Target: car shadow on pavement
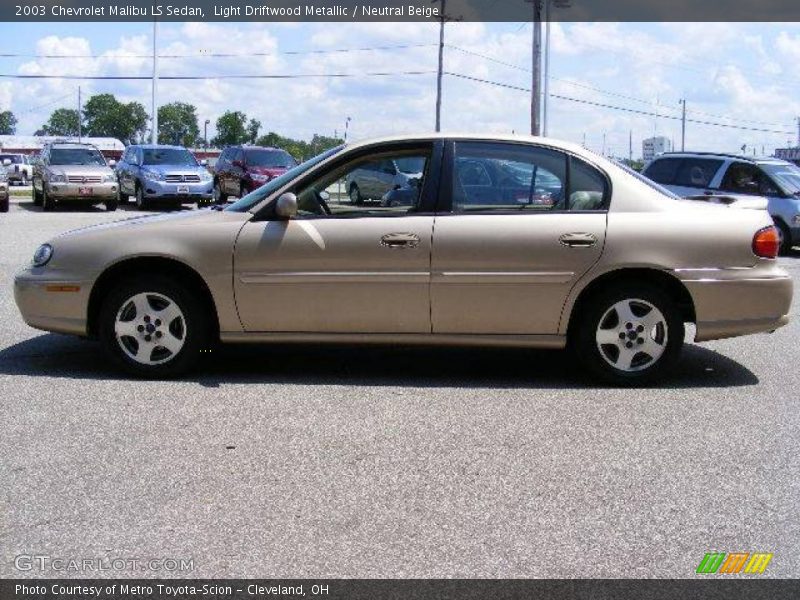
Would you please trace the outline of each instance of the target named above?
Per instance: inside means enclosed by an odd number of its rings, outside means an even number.
[[[509,348],[478,348],[312,345],[248,345],[222,345],[205,356],[199,368],[181,378],[210,388],[229,383],[271,383],[313,385],[360,385],[426,387],[494,387],[556,389],[597,387],[597,382],[586,375],[568,352]],[[0,350],[0,374],[85,379],[123,380],[128,378],[107,361],[98,343],[55,334],[45,334]],[[730,387],[754,385],[760,381],[757,376],[738,362],[705,347],[687,344],[680,362],[673,374],[655,386],[661,388]]]

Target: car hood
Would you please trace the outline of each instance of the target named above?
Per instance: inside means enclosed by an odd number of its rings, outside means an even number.
[[[154,173],[165,174],[198,174],[207,173],[207,169],[201,166],[185,165],[177,164],[173,165],[167,164],[149,165],[145,164],[141,168]]]
[[[247,172],[255,174],[267,175],[272,178],[281,175],[289,169],[282,167],[258,167],[254,166],[247,168]]]
[[[48,171],[55,173],[62,173],[68,176],[90,176],[95,175],[104,176],[113,174],[113,170],[109,166],[93,165],[52,165],[48,167]]]

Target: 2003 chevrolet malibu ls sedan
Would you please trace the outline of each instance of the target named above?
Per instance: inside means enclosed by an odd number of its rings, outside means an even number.
[[[334,148],[292,169],[224,209],[142,218],[95,226],[61,235],[37,249],[31,266],[15,277],[15,297],[26,323],[40,329],[97,338],[120,366],[137,376],[170,377],[188,370],[212,343],[281,341],[501,345],[574,349],[587,369],[616,384],[651,381],[675,363],[683,344],[685,323],[696,324],[696,342],[769,331],[786,324],[792,293],[791,279],[776,263],[779,239],[767,212],[683,201],[639,175],[576,145],[541,138],[425,135],[381,139]],[[382,206],[380,200],[353,203],[344,184],[352,171],[369,172],[390,160],[411,159],[423,165],[420,174],[404,184],[406,200],[399,206]]]

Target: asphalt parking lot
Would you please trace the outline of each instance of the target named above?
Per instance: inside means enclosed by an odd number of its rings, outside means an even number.
[[[228,347],[209,357],[203,370],[179,382],[129,381],[107,366],[97,344],[34,330],[22,323],[13,301],[12,278],[41,242],[57,233],[88,224],[138,215],[133,208],[42,213],[26,199],[12,198],[11,212],[0,216],[0,540],[2,577],[74,574],[15,570],[14,556],[32,554],[76,558],[192,558],[195,570],[179,575],[203,577],[691,577],[706,552],[773,552],[765,577],[800,577],[800,434],[797,301],[791,324],[775,333],[686,347],[676,375],[656,389],[597,388],[573,368],[566,353],[522,350],[275,347]],[[800,254],[780,260],[800,285]],[[111,571],[100,576],[165,576],[164,572]]]

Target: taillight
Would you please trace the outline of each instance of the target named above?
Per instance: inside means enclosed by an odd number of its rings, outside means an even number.
[[[778,232],[775,226],[768,226],[758,231],[754,236],[752,244],[752,249],[755,255],[764,258],[776,258],[778,254],[780,246],[780,241]]]

